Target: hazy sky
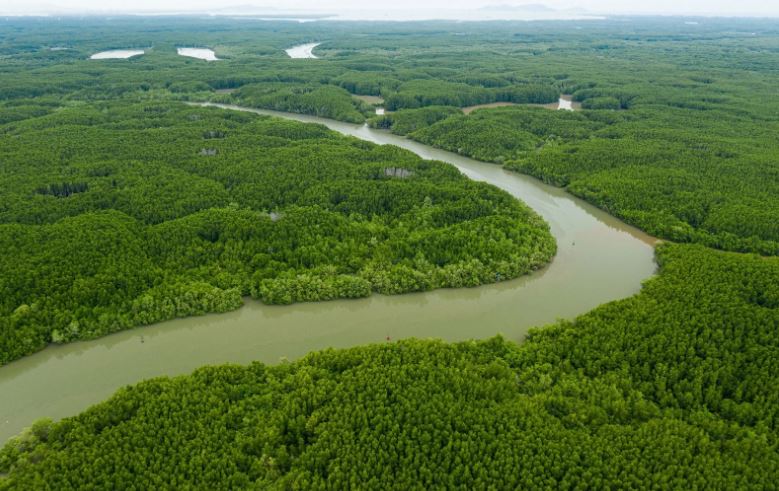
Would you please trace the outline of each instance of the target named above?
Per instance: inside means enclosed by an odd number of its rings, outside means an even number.
[[[297,9],[321,12],[326,11],[341,12],[348,9],[373,9],[391,10],[423,8],[426,12],[432,9],[449,10],[471,9],[496,4],[542,4],[559,9],[580,8],[596,13],[640,13],[722,15],[743,15],[747,14],[779,16],[779,0],[548,0],[393,0],[389,3],[358,0],[151,0],[0,0],[0,13],[55,11],[82,12],[86,10],[119,11],[169,10],[182,11],[198,11],[236,6],[250,6],[274,8],[282,10]]]

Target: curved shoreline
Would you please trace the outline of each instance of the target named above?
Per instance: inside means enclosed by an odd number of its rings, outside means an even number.
[[[318,59],[317,55],[313,54],[313,49],[322,44],[320,41],[316,43],[308,43],[294,46],[285,50],[286,54],[292,59]]]
[[[459,168],[468,178],[493,184],[525,202],[547,221],[558,244],[558,253],[549,266],[516,280],[469,289],[442,290],[389,297],[376,294],[366,299],[290,305],[281,307],[250,301],[241,309],[228,313],[186,318],[129,330],[90,341],[54,346],[0,368],[0,393],[14,395],[0,400],[0,441],[4,441],[40,417],[63,418],[105,399],[122,386],[155,376],[185,374],[203,365],[257,361],[276,363],[281,358],[297,358],[311,351],[333,347],[340,348],[407,337],[435,337],[451,341],[487,337],[502,333],[511,339],[521,339],[529,328],[580,315],[601,304],[638,293],[643,280],[655,273],[654,248],[655,239],[562,190],[493,164],[480,162],[409,140],[388,132],[317,117],[210,103],[202,105],[323,124],[338,132],[380,144],[395,144],[428,159],[445,161]]]

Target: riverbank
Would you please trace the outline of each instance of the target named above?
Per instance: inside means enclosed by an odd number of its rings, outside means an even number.
[[[174,320],[147,327],[133,329],[91,341],[55,346],[0,368],[0,392],[15,395],[3,403],[3,418],[0,422],[0,440],[5,440],[41,417],[62,418],[76,413],[108,397],[119,387],[156,376],[185,374],[203,365],[257,361],[276,364],[281,358],[296,359],[311,351],[333,347],[345,347],[410,337],[444,339],[450,341],[491,337],[500,332],[510,339],[521,340],[530,328],[563,319],[571,319],[609,301],[631,296],[640,290],[642,282],[655,273],[653,238],[561,190],[524,175],[436,149],[381,130],[309,116],[221,105],[217,107],[322,124],[338,132],[380,144],[392,144],[408,149],[424,158],[451,163],[472,179],[493,184],[525,202],[548,222],[559,249],[551,265],[521,279],[470,289],[443,290],[398,296],[375,295],[367,299],[303,304],[277,307],[250,301],[240,310],[224,314]]]

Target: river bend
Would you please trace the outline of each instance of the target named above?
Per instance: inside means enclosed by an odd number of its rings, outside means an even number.
[[[118,388],[153,376],[185,374],[203,365],[230,363],[244,364],[254,360],[275,364],[282,358],[295,359],[311,351],[332,347],[340,348],[409,337],[440,338],[450,341],[491,337],[500,332],[509,339],[520,340],[530,328],[580,315],[603,303],[633,295],[655,271],[654,248],[655,239],[558,188],[543,184],[534,178],[506,171],[497,165],[480,162],[368,127],[309,116],[215,104],[204,105],[323,124],[338,132],[372,142],[401,146],[425,158],[449,162],[473,180],[491,183],[525,202],[547,221],[558,244],[558,253],[550,265],[528,276],[506,282],[469,289],[454,289],[396,296],[375,295],[367,299],[273,306],[249,300],[244,308],[225,314],[180,319],[122,332],[91,341],[54,346],[0,368],[0,444],[40,417],[60,418],[73,415],[111,395]]]

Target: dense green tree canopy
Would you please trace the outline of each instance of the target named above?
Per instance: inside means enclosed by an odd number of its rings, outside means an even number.
[[[775,20],[708,18],[692,26],[677,19],[623,18],[573,23],[295,23],[227,19],[67,19],[0,19],[0,282],[0,365],[54,342],[87,338],[161,319],[237,308],[247,293],[273,304],[482,284],[523,274],[548,261],[556,249],[546,226],[536,215],[501,191],[468,181],[452,168],[402,151],[337,136],[320,126],[185,106],[181,101],[215,101],[320,115],[361,125],[373,109],[355,96],[381,96],[389,113],[369,123],[445,149],[501,164],[560,186],[655,235],[685,244],[665,244],[657,250],[661,273],[632,298],[602,306],[578,319],[535,330],[523,344],[498,339],[457,344],[414,340],[311,354],[294,364],[205,367],[189,376],[150,380],[121,390],[103,404],[60,422],[41,421],[0,451],[0,489],[244,488],[275,489],[776,489],[779,478],[777,419],[779,407],[779,262],[779,198],[777,68],[779,64],[779,27]],[[110,48],[147,48],[145,55],[128,60],[89,61],[89,54]],[[213,47],[222,61],[208,63],[176,55],[176,45]],[[287,60],[284,47],[320,40],[319,60]],[[568,113],[539,106],[570,94],[582,110]],[[494,103],[515,104],[463,114],[463,107]]]
[[[530,174],[550,183],[562,186],[604,209],[656,235],[678,241],[695,242],[718,248],[774,255],[779,254],[779,181],[776,174],[777,148],[769,142],[777,128],[776,122],[755,121],[754,116],[738,117],[721,110],[700,113],[676,108],[637,107],[628,111],[553,112],[538,108],[510,107],[479,110],[468,116],[456,115],[437,121],[427,127],[417,127],[409,134],[414,139],[480,159],[506,164],[507,168]],[[394,118],[414,117],[401,111]],[[744,134],[732,136],[736,128]]]
[[[714,252],[698,246],[663,246],[658,254],[663,271],[636,297],[606,305],[572,322],[535,331],[523,345],[497,339],[451,345],[432,341],[407,341],[311,354],[299,362],[271,367],[260,364],[203,368],[189,376],[151,380],[119,391],[111,399],[61,423],[37,422],[30,432],[10,442],[0,454],[0,471],[9,473],[0,488],[94,488],[321,489],[574,489],[584,485],[600,489],[771,489],[779,478],[776,425],[779,414],[776,367],[779,357],[779,260]]]
[[[450,165],[422,160],[400,148],[374,145],[336,135],[323,127],[215,109],[192,108],[179,103],[78,104],[47,115],[7,124],[0,140],[4,184],[0,190],[0,361],[5,363],[54,342],[92,338],[121,329],[183,316],[236,309],[246,294],[274,304],[369,296],[374,291],[388,294],[477,285],[518,277],[548,262],[556,248],[547,226],[536,214],[505,193],[490,186],[469,181]]]
[[[499,163],[559,185],[648,232],[675,241],[696,242],[721,249],[776,254],[779,250],[776,132],[779,107],[775,95],[776,66],[779,62],[779,27],[771,20],[708,19],[693,26],[676,19],[612,19],[582,23],[574,31],[567,22],[521,23],[343,23],[235,22],[223,19],[97,19],[65,19],[55,24],[38,19],[0,21],[0,75],[2,79],[0,122],[40,116],[69,100],[164,98],[212,100],[318,115],[358,123],[371,114],[371,108],[351,95],[383,96],[386,109],[401,111],[377,123],[421,141]],[[570,94],[583,105],[582,114],[574,115],[524,108],[484,109],[466,117],[441,118],[441,109],[405,116],[409,109],[443,105],[458,107],[497,102],[541,104],[555,101],[560,94]],[[105,48],[148,48],[145,55],[128,60],[87,61],[89,55]],[[209,63],[176,55],[176,45],[211,46],[223,61]],[[290,60],[283,48],[314,40],[323,42],[317,49],[319,60]]]

